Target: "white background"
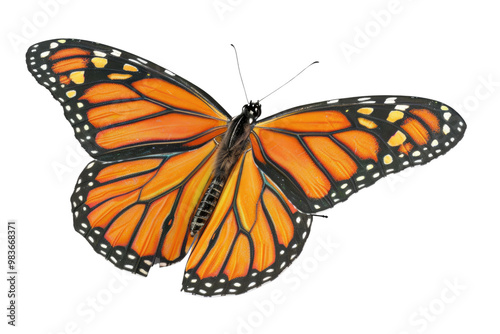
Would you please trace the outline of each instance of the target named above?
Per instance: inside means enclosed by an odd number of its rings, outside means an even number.
[[[5,278],[0,285],[1,327],[12,333],[180,333],[312,333],[499,333],[500,295],[498,192],[500,76],[499,19],[495,2],[482,0],[472,2],[419,0],[307,1],[226,0],[184,1],[110,1],[28,0],[3,2],[0,20],[2,26],[0,139],[1,147],[1,269],[6,274],[6,223],[9,218],[17,220],[19,237],[18,328],[6,326],[7,287]],[[73,228],[69,199],[79,172],[91,159],[78,145],[58,103],[29,75],[23,55],[30,44],[53,38],[81,38],[115,46],[162,65],[205,89],[234,116],[245,102],[230,42],[236,44],[249,97],[255,100],[267,94],[313,60],[321,61],[263,103],[263,117],[292,106],[334,98],[380,94],[425,96],[451,105],[461,113],[469,125],[464,140],[443,158],[385,179],[326,213],[329,219],[315,219],[310,237],[301,256],[277,280],[241,296],[203,298],[180,292],[185,261],[166,269],[153,268],[146,279],[119,270],[99,256]],[[355,52],[347,55],[342,48]]]

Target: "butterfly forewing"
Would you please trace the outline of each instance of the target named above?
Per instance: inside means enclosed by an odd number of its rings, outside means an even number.
[[[439,102],[421,98],[397,96],[376,96],[368,97],[343,99],[307,105],[291,109],[265,119],[257,123],[251,136],[252,146],[257,164],[285,193],[298,209],[304,212],[313,213],[327,209],[344,200],[357,191],[372,184],[387,174],[394,173],[408,167],[424,164],[445,153],[459,142],[463,136],[466,126],[462,118],[450,107]]]
[[[224,132],[230,116],[207,94],[197,87],[169,71],[153,63],[121,50],[96,43],[79,40],[61,39],[39,43],[31,47],[26,54],[28,69],[40,84],[46,87],[64,108],[65,115],[73,127],[77,138],[90,155],[101,160],[112,160],[156,153],[163,153],[183,151],[198,147]]]

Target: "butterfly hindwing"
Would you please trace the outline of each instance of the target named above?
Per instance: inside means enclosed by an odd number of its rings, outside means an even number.
[[[408,167],[424,164],[445,153],[458,143],[463,136],[466,126],[462,118],[450,107],[439,102],[421,98],[397,96],[375,96],[373,97],[340,99],[297,107],[259,121],[256,125],[251,136],[252,147],[257,165],[282,189],[293,204],[303,212],[312,213],[324,210],[346,199],[360,189],[369,186],[387,174],[398,172]]]
[[[207,295],[239,294],[245,292],[277,277],[300,253],[309,234],[312,217],[297,210],[276,186],[255,164],[251,151],[249,149],[239,160],[224,188],[216,208],[195,245],[189,258],[183,283],[183,290],[196,294]]]
[[[202,90],[173,73],[151,62],[119,49],[92,42],[70,39],[58,39],[39,43],[29,48],[26,55],[28,69],[39,83],[47,88],[63,107],[65,115],[73,127],[76,137],[91,156],[100,160],[114,160],[150,154],[175,152],[188,150],[202,145],[226,130],[227,121],[231,118],[218,103]]]
[[[168,265],[181,260],[190,248],[193,238],[188,232],[191,215],[212,173],[215,159],[216,144],[213,140],[200,148],[182,153],[158,155],[111,162],[94,161],[87,165],[78,180],[71,199],[72,203],[75,230],[84,236],[94,249],[120,268],[146,276],[152,264],[158,262],[162,265]]]

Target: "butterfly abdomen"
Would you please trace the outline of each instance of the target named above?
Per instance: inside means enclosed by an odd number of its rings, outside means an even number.
[[[219,176],[214,178],[209,185],[204,195],[201,200],[193,218],[191,224],[190,231],[191,235],[195,235],[206,223],[210,217],[214,210],[224,186],[226,180]]]

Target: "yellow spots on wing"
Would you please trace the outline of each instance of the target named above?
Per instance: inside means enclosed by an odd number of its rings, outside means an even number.
[[[133,75],[129,74],[125,74],[113,73],[108,75],[108,78],[112,80],[124,80],[129,78]]]
[[[404,117],[404,113],[400,111],[396,110],[394,110],[390,112],[388,117],[387,118],[388,121],[393,123],[403,118]]]
[[[377,127],[377,124],[374,122],[370,120],[363,118],[358,118],[359,123],[363,126],[369,129],[373,129]]]
[[[369,115],[373,112],[374,109],[373,108],[369,108],[363,107],[365,108],[361,108],[357,110],[357,112],[362,114]]]
[[[108,62],[106,58],[99,57],[95,57],[91,60],[92,62],[96,68],[104,68],[107,63]]]
[[[388,144],[393,147],[401,145],[406,139],[406,137],[402,132],[398,130],[388,141]]]
[[[443,127],[443,132],[446,136],[450,131],[450,128],[446,123]]]
[[[72,81],[76,84],[80,84],[84,83],[85,79],[84,74],[86,72],[82,71],[74,71],[76,72],[72,72],[69,77],[71,81]]]
[[[384,164],[386,164],[387,165],[392,163],[393,161],[393,160],[392,156],[388,154],[389,155],[384,156],[383,160]]]
[[[132,72],[136,72],[139,70],[134,66],[129,64],[125,64],[123,67],[123,70]]]
[[[441,105],[441,110],[446,111],[450,109],[446,106],[444,105],[443,105],[442,107]]]
[[[75,90],[71,90],[67,92],[66,93],[67,97],[70,98],[74,98],[72,97],[76,96],[76,92]]]

